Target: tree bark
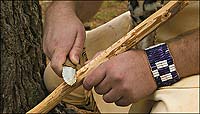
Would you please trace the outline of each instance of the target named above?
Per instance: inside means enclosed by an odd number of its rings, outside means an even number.
[[[45,91],[45,87],[43,83],[42,77],[45,66],[45,57],[42,51],[42,22],[41,11],[40,6],[38,1],[1,1],[1,16],[0,20],[1,24],[0,28],[1,30],[1,44],[0,48],[1,52],[1,72],[0,81],[1,85],[0,98],[0,113],[23,113],[27,111],[33,107],[41,101],[46,96]]]

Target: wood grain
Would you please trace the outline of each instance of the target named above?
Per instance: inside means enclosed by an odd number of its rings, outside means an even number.
[[[97,67],[104,62],[110,59],[110,58],[126,51],[136,44],[141,40],[147,35],[150,33],[163,23],[167,21],[168,19],[172,17],[182,9],[188,4],[188,1],[170,1],[164,6],[159,10],[145,20],[133,29],[123,37],[101,53],[101,54],[94,59],[79,70],[77,72],[75,76],[77,77],[77,82],[72,86],[68,85],[64,82],[58,86],[55,90],[40,103],[35,107],[28,112],[26,113],[46,113],[49,111],[59,103],[63,98],[65,96],[75,89],[81,85],[83,80],[87,75],[88,73]]]

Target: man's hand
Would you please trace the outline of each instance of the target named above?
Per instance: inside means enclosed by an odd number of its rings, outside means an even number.
[[[114,57],[109,60],[101,65],[91,72],[89,74],[85,79],[83,83],[84,88],[88,90],[92,89],[93,86],[95,90],[98,94],[104,95],[103,96],[103,98],[105,102],[110,103],[115,102],[116,105],[122,106],[126,106],[143,98],[149,95],[155,91],[157,87],[152,76],[148,63],[147,58],[144,51],[138,50],[131,50]]]
[[[51,66],[56,73],[57,74],[61,77],[62,65],[66,60],[66,56],[69,55],[70,60],[76,65],[79,61],[79,56],[82,51],[84,43],[85,37],[85,30],[83,25],[77,16],[73,8],[74,7],[67,7],[67,2],[62,2],[56,2],[58,3],[53,3],[48,9],[46,13],[46,17],[44,30],[43,43],[43,48],[46,55],[47,55],[51,62]]]

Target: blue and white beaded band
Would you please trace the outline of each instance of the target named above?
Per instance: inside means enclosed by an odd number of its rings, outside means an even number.
[[[163,43],[156,45],[150,47],[146,49],[145,49],[149,62],[153,76],[156,82],[158,87],[167,86],[171,85],[179,80],[180,78],[177,73],[176,70],[175,66],[173,62],[173,59],[169,51],[167,44]]]

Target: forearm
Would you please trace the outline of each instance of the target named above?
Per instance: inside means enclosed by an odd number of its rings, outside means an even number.
[[[168,41],[168,45],[171,53],[173,57],[178,74],[179,72],[180,77],[184,77],[189,76],[195,74],[199,74],[199,29],[196,29],[183,34],[172,40]]]
[[[62,8],[64,12],[65,11],[69,13],[73,13],[77,15],[82,22],[88,21],[91,17],[95,15],[99,8],[100,8],[102,1],[55,1],[50,5],[54,5],[55,7]]]

